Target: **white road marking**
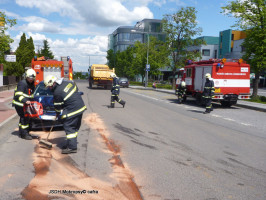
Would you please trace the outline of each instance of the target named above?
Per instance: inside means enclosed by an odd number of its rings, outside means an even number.
[[[235,122],[242,125],[247,126],[254,126],[251,124],[240,122],[236,120],[229,118],[214,114],[211,114],[212,117],[221,118],[228,121]],[[133,92],[129,91],[127,91],[127,92],[137,95],[147,98],[152,99],[158,101],[160,101],[166,103],[170,103],[169,101],[165,100],[158,99],[153,97],[147,96],[143,94]],[[175,105],[180,107],[181,106],[186,109],[192,109],[190,110],[201,111],[198,109],[193,108],[195,107],[185,105],[185,106],[182,104],[175,104]]]
[[[228,118],[222,118],[229,121],[236,121],[234,119]]]

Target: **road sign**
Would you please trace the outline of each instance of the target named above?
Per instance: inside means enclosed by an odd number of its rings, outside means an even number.
[[[5,60],[8,62],[16,62],[16,55],[5,55]]]
[[[150,65],[148,64],[146,64],[146,71],[150,71]]]

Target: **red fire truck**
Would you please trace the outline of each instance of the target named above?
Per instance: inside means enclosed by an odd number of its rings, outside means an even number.
[[[191,96],[195,98],[198,105],[203,105],[204,103],[202,95],[204,89],[205,79],[205,74],[210,73],[214,82],[215,90],[215,94],[212,101],[220,102],[223,106],[230,106],[236,104],[238,99],[250,99],[250,66],[241,59],[238,60],[234,59],[230,60],[222,59],[210,59],[196,62],[188,61],[188,65],[183,68],[179,70],[177,79],[176,84],[176,89],[183,79],[186,83],[187,91],[187,96]]]
[[[59,78],[66,78],[70,80],[73,80],[73,71],[72,60],[68,57],[61,57],[61,61],[59,61],[51,59],[45,59],[45,57],[39,57],[41,58],[34,57],[32,60],[31,65],[33,70],[34,69],[36,72],[36,79],[35,83],[36,85],[40,82],[44,80],[44,76],[45,77],[48,75],[53,75]]]

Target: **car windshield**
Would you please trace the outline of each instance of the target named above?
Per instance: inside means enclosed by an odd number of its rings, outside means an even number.
[[[118,80],[123,81],[128,81],[128,79],[126,78],[121,78]]]
[[[48,88],[46,88],[43,82],[42,82],[38,84],[34,93],[34,96],[48,96],[53,95],[51,90]]]

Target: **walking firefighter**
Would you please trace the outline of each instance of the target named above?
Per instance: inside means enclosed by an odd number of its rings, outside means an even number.
[[[113,83],[111,91],[112,95],[111,93],[111,103],[110,107],[113,108],[114,108],[115,104],[115,100],[116,101],[122,105],[123,107],[124,109],[124,107],[126,103],[126,102],[119,98],[120,88],[119,82],[117,77],[115,73],[111,73],[110,77],[114,78],[113,79]]]

